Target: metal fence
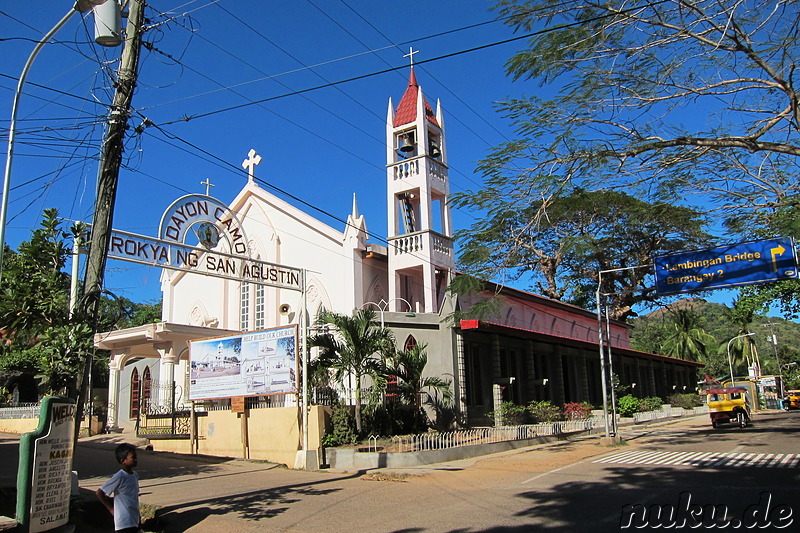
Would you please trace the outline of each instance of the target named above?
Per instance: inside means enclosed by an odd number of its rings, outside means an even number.
[[[531,425],[512,426],[491,428],[481,428],[415,435],[392,437],[392,451],[404,452],[438,450],[471,445],[530,439],[539,437],[559,435],[583,431],[587,431],[604,423],[602,417],[592,417],[586,420],[564,421]]]
[[[673,417],[691,416],[704,414],[708,413],[708,406],[700,406],[690,410],[672,407],[659,410],[636,413],[633,415],[634,423],[638,423],[655,420]]]
[[[0,418],[5,419],[18,419],[39,418],[40,403],[21,403],[11,407],[4,407],[0,408]]]

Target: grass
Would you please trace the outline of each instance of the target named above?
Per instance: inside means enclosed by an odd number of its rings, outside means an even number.
[[[378,473],[374,474],[366,474],[361,477],[362,480],[369,481],[375,481],[398,482],[405,482],[408,478],[412,477],[411,474],[397,473]]]

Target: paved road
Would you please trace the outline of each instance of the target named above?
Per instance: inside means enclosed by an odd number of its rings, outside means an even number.
[[[700,505],[727,505],[731,517],[742,516],[748,506],[760,503],[764,491],[773,494],[772,506],[789,503],[800,521],[800,471],[797,460],[800,412],[757,414],[752,427],[712,429],[705,418],[682,420],[673,424],[631,428],[621,432],[628,445],[612,448],[600,446],[597,438],[537,447],[482,458],[391,472],[383,470],[369,475],[295,471],[265,463],[231,460],[192,460],[178,456],[148,452],[140,453],[141,502],[160,506],[164,532],[279,532],[424,531],[436,532],[519,531],[619,531],[626,505],[678,505],[687,492]],[[102,436],[81,444],[74,459],[87,497],[117,468],[108,442]],[[7,442],[0,441],[0,487],[6,479]],[[101,513],[93,531],[101,531]],[[799,531],[796,523],[784,531]]]

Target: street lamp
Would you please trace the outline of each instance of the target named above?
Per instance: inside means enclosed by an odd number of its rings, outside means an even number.
[[[402,301],[408,306],[408,310],[405,314],[406,317],[412,318],[416,316],[414,312],[410,303],[406,299],[397,297],[399,298],[394,298],[387,301],[382,298],[378,303],[370,301],[365,302],[358,308],[362,308],[366,305],[370,304],[375,306],[379,310],[380,316],[380,322],[381,328],[385,328],[384,316],[384,312],[388,310],[390,303],[396,301]]]
[[[42,48],[68,21],[74,13],[88,11],[96,6],[104,4],[107,0],[78,0],[74,5],[50,31],[39,40],[26,62],[20,75],[14,96],[8,136],[6,164],[4,174],[2,200],[0,207],[0,281],[2,277],[2,261],[5,242],[6,224],[12,165],[15,141],[17,112],[20,98],[27,76],[33,62]],[[119,15],[119,7],[115,0],[110,0],[109,3],[117,7],[103,10],[99,15],[102,19],[98,25],[104,27],[105,31],[96,30],[97,42],[105,46],[117,46],[121,41],[112,39],[103,39],[102,34],[108,34],[107,30],[114,27],[115,23],[108,19]]]
[[[735,386],[734,385],[734,376],[732,364],[732,360],[730,351],[730,347],[732,342],[737,339],[751,336],[756,334],[753,332],[745,334],[739,335],[729,340],[727,344],[727,354],[729,362],[730,375],[731,379],[731,387]]]

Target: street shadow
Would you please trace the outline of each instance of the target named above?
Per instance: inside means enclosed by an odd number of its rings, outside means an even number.
[[[139,449],[137,470],[141,481],[145,484],[151,484],[149,480],[158,480],[157,484],[167,480],[189,475],[201,475],[209,477],[216,475],[222,475],[218,466],[235,460],[223,457],[199,456],[183,455],[166,452],[157,452]],[[106,448],[90,447],[79,443],[75,451],[73,459],[73,469],[77,471],[81,480],[96,478],[108,478],[120,468],[116,460],[113,448]],[[254,470],[265,470],[281,467],[276,464],[266,464],[260,463],[252,465]],[[246,473],[246,468],[241,471]]]
[[[210,515],[237,514],[241,519],[255,522],[275,517],[285,512],[295,503],[304,498],[317,496],[322,497],[343,490],[341,487],[323,487],[328,483],[334,483],[360,477],[359,472],[354,474],[332,477],[328,479],[317,479],[308,482],[286,485],[232,495],[221,498],[217,495],[195,501],[164,507],[159,510],[158,515],[166,533],[185,531],[191,524],[187,522],[198,523]]]
[[[682,493],[689,493],[692,502],[704,507],[709,505],[725,506],[728,518],[743,517],[747,508],[759,503],[763,492],[769,492],[773,499],[772,506],[787,505],[796,510],[800,495],[800,473],[795,469],[705,469],[698,475],[698,469],[678,469],[630,465],[626,467],[606,467],[599,478],[556,484],[546,490],[521,492],[516,496],[528,500],[528,509],[516,514],[537,519],[536,531],[555,531],[608,532],[621,530],[626,506],[642,505],[646,513],[655,508],[661,509],[669,505],[679,508]],[[741,531],[733,524],[728,527],[710,526],[719,531]],[[656,526],[649,528],[635,526],[634,529],[661,530]],[[779,531],[778,529],[756,528],[760,531]],[[486,531],[511,531],[514,529],[492,529]]]

